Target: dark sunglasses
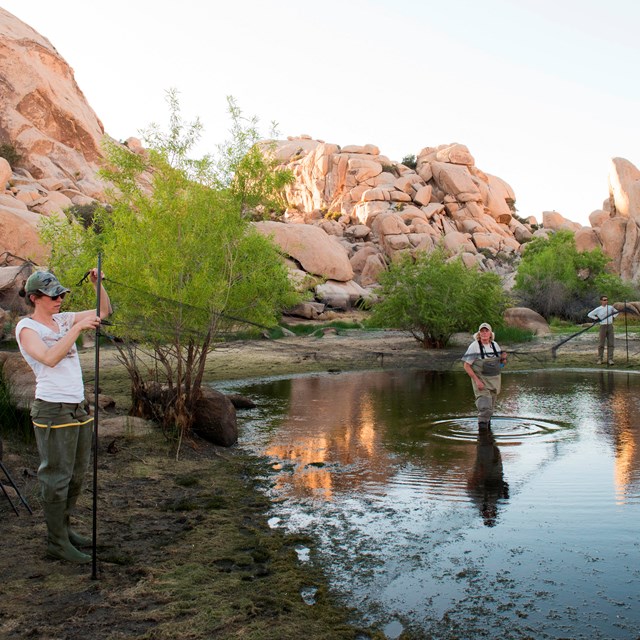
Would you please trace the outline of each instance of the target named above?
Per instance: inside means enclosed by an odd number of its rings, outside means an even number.
[[[64,292],[55,296],[44,296],[49,298],[54,301],[55,301],[59,299],[63,300],[65,298],[66,294],[66,292]]]

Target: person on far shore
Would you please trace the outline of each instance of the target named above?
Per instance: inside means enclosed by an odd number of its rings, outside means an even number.
[[[612,306],[608,304],[608,297],[603,295],[600,299],[600,306],[594,309],[587,314],[589,318],[599,323],[598,364],[603,364],[604,348],[606,341],[607,349],[607,365],[614,365],[613,357],[614,353],[614,331],[613,324],[614,318],[620,313]]]
[[[464,368],[471,379],[478,412],[478,425],[480,429],[486,429],[490,427],[491,419],[494,411],[496,399],[501,389],[501,369],[506,363],[507,355],[494,340],[495,336],[489,323],[482,323],[474,336],[474,340],[470,345],[462,358]]]

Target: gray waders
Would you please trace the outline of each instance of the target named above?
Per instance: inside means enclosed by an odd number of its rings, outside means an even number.
[[[472,378],[472,384],[478,412],[478,423],[480,428],[484,428],[489,427],[494,410],[497,396],[500,392],[501,388],[501,376],[499,372],[497,375],[488,375],[482,371],[488,367],[482,365],[488,361],[479,359],[473,362],[472,367],[477,376],[484,383],[484,388],[480,391]],[[488,362],[499,366],[499,360],[493,359]]]
[[[38,471],[43,508],[48,533],[47,556],[72,562],[84,564],[91,562],[91,556],[78,550],[75,546],[86,546],[91,544],[91,540],[78,534],[70,528],[69,521],[71,512],[75,506],[81,492],[84,478],[90,459],[92,444],[92,419],[80,404],[57,403],[34,400],[31,413],[41,462]]]

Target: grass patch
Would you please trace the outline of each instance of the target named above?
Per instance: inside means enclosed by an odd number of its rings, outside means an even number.
[[[90,581],[86,570],[63,563],[53,563],[44,556],[44,535],[25,536],[23,518],[10,518],[2,502],[3,542],[0,557],[4,580],[11,585],[13,598],[2,601],[0,620],[10,620],[23,637],[99,637],[108,640],[135,638],[139,640],[214,639],[272,640],[276,638],[304,638],[308,640],[383,640],[384,633],[357,625],[355,612],[330,592],[324,569],[312,554],[312,560],[301,563],[295,549],[301,542],[313,550],[313,540],[268,526],[270,501],[260,490],[270,476],[269,463],[234,448],[221,457],[215,448],[202,441],[192,448],[185,447],[179,460],[160,434],[153,432],[142,437],[121,439],[115,453],[100,455],[98,542],[100,583]],[[79,504],[77,521],[85,530],[90,522],[91,492],[85,491]],[[34,451],[29,460],[16,451],[15,439],[8,441],[17,467],[36,464]],[[302,598],[303,590],[311,586],[317,589],[315,605],[309,606]],[[41,513],[36,509],[34,523],[44,532]],[[141,465],[148,473],[140,477]],[[30,580],[24,580],[25,566]]]
[[[499,330],[497,338],[502,343],[508,344],[509,343],[520,343],[532,341],[535,337],[535,333],[531,331],[515,327],[504,327]]]
[[[193,487],[198,485],[199,483],[197,476],[193,475],[180,475],[175,478],[174,481],[178,486],[187,487]]]
[[[312,336],[319,337],[324,334],[324,329],[336,329],[338,334],[343,331],[356,330],[364,328],[363,324],[358,322],[337,320],[326,323],[316,323],[282,324],[284,328],[298,336]],[[282,336],[285,334],[279,326]]]
[[[553,318],[549,324],[552,334],[561,336],[575,333],[588,327],[593,324],[590,320],[580,324],[573,323],[569,321]],[[617,334],[626,331],[631,334],[640,334],[640,317],[628,315],[626,319],[622,316],[618,316],[614,323],[614,330]],[[593,330],[597,332],[597,326],[593,326]]]

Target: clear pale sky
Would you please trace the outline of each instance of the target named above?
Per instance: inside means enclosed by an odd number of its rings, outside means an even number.
[[[102,4],[76,0],[0,0],[1,6],[47,37],[74,70],[77,82],[110,135],[123,141],[154,122],[167,125],[166,89],[178,89],[184,118],[199,117],[206,128],[199,154],[213,151],[227,136],[226,95],[233,95],[246,116],[258,115],[265,135],[275,120],[283,137],[304,133],[339,145],[376,143],[383,154],[397,161],[426,147],[455,142],[467,144],[480,169],[505,179],[515,190],[519,215],[540,217],[543,210],[556,210],[568,218],[588,225],[588,216],[608,195],[609,158],[622,156],[640,167],[640,37],[640,3],[636,0],[328,0],[231,0],[227,2],[192,0],[111,0]]]

